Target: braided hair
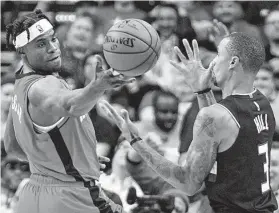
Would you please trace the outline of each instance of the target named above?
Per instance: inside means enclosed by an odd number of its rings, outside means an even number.
[[[7,48],[11,48],[14,46],[10,43],[11,39],[13,41],[15,41],[17,35],[18,35],[24,31],[26,30],[27,31],[27,35],[28,41],[30,38],[30,33],[28,29],[31,26],[37,22],[42,19],[46,19],[50,22],[47,16],[45,14],[44,15],[40,9],[38,9],[33,12],[26,15],[20,17],[16,19],[13,23],[6,26],[6,42]]]

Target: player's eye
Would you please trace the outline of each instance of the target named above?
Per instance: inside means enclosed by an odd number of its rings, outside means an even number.
[[[37,46],[40,47],[40,48],[45,46],[45,42],[39,42]]]

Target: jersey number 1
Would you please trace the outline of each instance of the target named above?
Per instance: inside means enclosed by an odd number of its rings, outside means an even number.
[[[259,155],[263,155],[264,153],[265,157],[265,161],[263,165],[264,167],[264,171],[266,178],[267,181],[261,184],[261,189],[263,194],[264,193],[270,190],[269,175],[269,162],[268,147],[268,143],[263,144],[258,146],[258,151]]]

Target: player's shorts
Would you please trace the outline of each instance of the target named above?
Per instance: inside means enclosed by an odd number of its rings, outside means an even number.
[[[49,177],[38,175],[32,174],[30,180],[23,188],[19,195],[19,200],[16,206],[16,213],[113,213],[111,212],[119,213],[123,213],[122,207],[116,204],[104,195],[103,191],[96,185],[92,182],[84,184],[83,182],[65,182]]]

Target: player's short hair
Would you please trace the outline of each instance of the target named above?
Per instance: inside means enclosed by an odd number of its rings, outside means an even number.
[[[261,42],[256,38],[245,34],[243,33],[237,32],[229,35],[226,37],[230,40],[229,41],[226,46],[227,51],[233,56],[238,56],[243,67],[244,71],[252,72],[255,74],[258,72],[264,62],[265,58],[265,49],[262,42]]]
[[[6,43],[7,47],[11,49],[15,47],[10,43],[11,39],[13,42],[16,38],[16,36],[26,30],[28,41],[30,38],[30,33],[28,28],[30,27],[37,22],[42,19],[47,19],[50,23],[50,21],[46,15],[42,13],[42,11],[38,9],[33,12],[27,14],[23,16],[18,17],[13,23],[7,25],[6,28]]]
[[[152,99],[152,104],[154,108],[156,108],[158,100],[161,97],[170,97],[174,99],[177,103],[178,105],[179,103],[180,102],[178,97],[173,93],[169,91],[161,89],[159,90],[154,91],[154,93]]]

